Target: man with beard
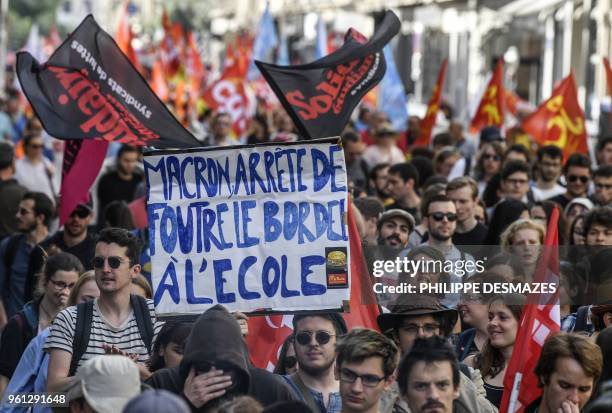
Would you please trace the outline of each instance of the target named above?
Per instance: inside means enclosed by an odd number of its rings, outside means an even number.
[[[28,192],[23,196],[15,217],[18,233],[4,239],[0,245],[0,329],[4,327],[8,319],[17,313],[25,304],[33,298],[33,293],[37,285],[36,279],[44,263],[44,250],[37,245],[48,237],[48,227],[54,215],[53,202],[45,194],[37,192]]]
[[[354,329],[342,339],[336,347],[336,376],[340,382],[340,391],[342,399],[342,413],[379,413],[379,401],[383,391],[390,387],[394,380],[394,373],[398,363],[399,356],[398,348],[390,339],[375,331],[368,329]]]
[[[283,377],[294,391],[296,395],[316,413],[341,413],[342,402],[339,390],[339,383],[334,374],[335,354],[335,348],[338,337],[346,334],[347,328],[343,318],[337,313],[319,313],[311,315],[305,314],[296,315],[293,319],[294,339],[294,346],[298,363],[298,372]]]
[[[370,195],[376,197],[386,206],[392,203],[394,199],[391,199],[387,190],[388,176],[388,172],[390,165],[387,163],[381,163],[370,169],[369,175],[369,181]]]
[[[453,243],[453,236],[455,232],[457,223],[457,216],[455,204],[450,198],[441,194],[431,197],[427,210],[428,240],[423,244],[433,247],[442,253],[445,259],[445,263],[451,261],[457,263],[462,261],[463,267],[466,261],[475,261],[472,256],[458,249]],[[448,293],[445,297],[442,303],[449,307],[456,308],[459,301],[459,293]],[[449,274],[450,278],[450,283],[462,283],[464,278],[468,278],[470,274],[463,274],[459,275],[457,271],[453,271]]]
[[[79,204],[70,215],[64,225],[63,231],[59,231],[40,245],[48,252],[57,250],[67,252],[74,255],[79,259],[86,270],[93,269],[92,261],[94,257],[96,238],[88,232],[88,227],[92,219],[92,206],[90,202]]]
[[[406,401],[412,413],[434,412],[439,413],[452,413],[457,411],[454,407],[454,401],[459,397],[460,377],[459,365],[453,349],[445,340],[439,337],[416,339],[413,349],[403,358],[398,369],[398,381],[401,394]]]
[[[539,380],[539,386],[542,390],[542,396],[525,409],[525,413],[555,413],[559,412],[568,413],[576,413],[581,412],[588,401],[602,372],[603,359],[601,349],[586,337],[580,335],[560,333],[549,337],[544,344],[537,364],[534,371]]]
[[[572,199],[583,197],[587,197],[591,178],[591,162],[588,156],[580,153],[575,153],[570,155],[564,167],[565,178],[567,185],[566,192],[548,199],[558,203],[564,209]]]
[[[184,398],[188,403],[192,412],[214,412],[221,403],[241,395],[250,395],[264,406],[268,406],[278,401],[294,400],[291,391],[280,377],[269,372],[252,366],[239,325],[232,315],[222,305],[216,305],[198,317],[185,343],[184,356],[179,366],[161,369],[155,372],[146,382],[154,388],[167,390]]]
[[[98,203],[98,211],[97,216],[99,229],[104,228],[104,212],[107,205],[114,201],[124,201],[129,203],[134,199],[134,195],[137,187],[142,181],[142,174],[140,170],[137,166],[139,159],[139,149],[128,145],[123,145],[118,151],[116,159],[116,169],[106,173],[100,178],[97,189]]]
[[[400,250],[405,248],[407,246],[409,237],[415,226],[415,220],[411,214],[401,209],[390,209],[383,213],[378,220],[378,246],[384,246],[393,247]]]
[[[418,220],[419,208],[421,200],[417,193],[419,182],[419,174],[415,166],[407,162],[395,164],[390,167],[388,171],[387,190],[389,194],[393,199],[394,203],[388,206],[387,209],[401,209],[407,211]]]
[[[536,181],[532,187],[532,191],[534,196],[534,200],[539,201],[547,199],[564,193],[566,189],[557,182],[561,174],[563,157],[563,153],[561,149],[554,145],[547,145],[540,148],[537,152],[537,164],[538,172]]]

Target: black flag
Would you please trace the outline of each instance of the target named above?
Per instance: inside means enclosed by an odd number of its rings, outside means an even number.
[[[46,131],[52,136],[63,139],[101,139],[135,145],[143,145],[164,148],[182,148],[202,145],[176,119],[154,93],[147,83],[132,65],[111,37],[98,26],[90,14],[53,54],[47,62],[41,65],[26,51],[17,54],[17,73],[21,87]]]
[[[347,124],[353,110],[364,95],[382,79],[386,70],[386,65],[382,49],[400,30],[400,21],[393,12],[387,11],[383,20],[372,38],[368,41],[352,28],[345,37],[345,42],[341,48],[329,55],[309,64],[294,66],[279,66],[256,61],[257,66],[293,120],[303,137],[315,139],[334,136],[338,136]]]

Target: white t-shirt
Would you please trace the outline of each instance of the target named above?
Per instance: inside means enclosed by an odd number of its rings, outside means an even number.
[[[57,188],[51,186],[53,177],[51,180],[47,174],[46,167],[53,171],[54,168],[50,161],[43,157],[43,161],[36,164],[34,164],[26,157],[25,157],[16,161],[16,168],[15,179],[22,185],[31,191],[41,192],[45,194],[55,203],[55,197],[54,193],[57,193]]]
[[[372,168],[378,164],[387,163],[391,165],[399,163],[405,162],[405,156],[399,148],[395,146],[391,147],[390,150],[383,149],[376,145],[371,145],[363,152],[362,159],[365,161],[369,168]]]
[[[548,199],[566,192],[566,188],[557,183],[556,182],[554,187],[550,189],[541,189],[534,185],[532,187],[532,192],[534,196],[534,201],[540,201]]]

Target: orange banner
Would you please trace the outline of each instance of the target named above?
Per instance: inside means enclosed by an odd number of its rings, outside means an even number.
[[[587,138],[584,114],[578,103],[576,86],[573,74],[569,74],[554,90],[551,97],[539,106],[537,110],[525,119],[522,125],[524,130],[531,135],[540,146],[553,145],[560,147],[564,152],[564,162],[570,154],[578,152],[588,154]]]
[[[428,146],[430,142],[432,131],[435,125],[442,97],[442,93],[448,61],[445,58],[439,70],[437,81],[431,96],[425,116],[421,122],[420,131],[420,135],[413,145],[414,147],[423,146]]]
[[[504,119],[504,97],[505,95],[503,83],[503,59],[499,58],[496,67],[479,104],[478,108],[470,125],[470,129],[475,133],[488,126],[493,126],[502,127]]]

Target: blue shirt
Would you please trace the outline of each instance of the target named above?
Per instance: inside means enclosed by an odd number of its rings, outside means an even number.
[[[340,413],[342,409],[342,401],[340,393],[336,392],[330,393],[329,398],[329,404],[327,408],[325,406],[325,401],[321,392],[318,392],[310,388],[308,388],[309,391],[319,408],[321,413]],[[290,376],[286,375],[282,376],[302,402],[306,402],[299,388]]]
[[[6,251],[8,244],[12,237],[5,238],[0,245],[0,290],[2,295],[2,299],[7,315],[8,320],[25,306],[25,287],[30,258],[33,247],[26,242],[26,237],[22,236],[16,249],[16,252],[10,269],[6,268]]]
[[[4,395],[13,394],[19,392],[39,393],[46,392],[49,356],[43,349],[44,344],[50,332],[50,327],[44,330],[30,342],[26,348],[6,389]],[[10,407],[6,406],[2,402],[0,409],[0,413],[24,413],[28,412],[29,407],[25,406]],[[44,407],[39,406],[34,406],[32,412],[37,413],[52,413],[52,408]]]

